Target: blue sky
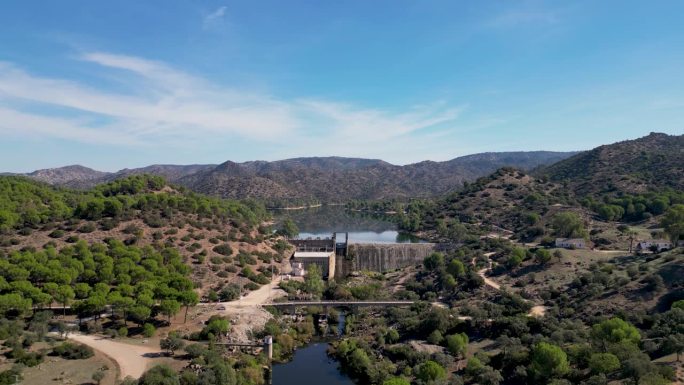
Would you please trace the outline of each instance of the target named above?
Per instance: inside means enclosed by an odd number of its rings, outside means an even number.
[[[645,135],[652,131],[684,134],[684,1],[415,1],[411,0],[359,1],[58,1],[4,0],[0,20],[0,171],[22,172],[77,163],[107,171],[159,163],[187,164],[329,155],[379,158],[401,165],[427,159],[444,160],[476,152],[523,150],[575,150]]]

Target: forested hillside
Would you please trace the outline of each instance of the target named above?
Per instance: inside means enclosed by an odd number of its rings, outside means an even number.
[[[108,273],[113,266],[120,266],[123,261],[118,258],[130,253],[168,255],[177,255],[181,264],[170,270],[187,275],[192,288],[196,288],[205,295],[215,295],[223,289],[227,278],[249,290],[269,281],[271,270],[264,268],[281,259],[280,254],[287,246],[272,239],[271,231],[261,225],[268,216],[263,207],[255,203],[220,200],[173,188],[167,185],[162,177],[139,175],[100,185],[89,191],[76,191],[55,188],[20,177],[0,177],[0,253],[7,257],[5,281],[28,280],[39,289],[52,279],[40,278],[30,271],[17,276],[10,272],[17,268],[19,261],[42,261],[57,266],[50,273],[64,278],[63,270],[74,264],[63,259],[76,253],[104,253],[114,258],[113,263],[98,261],[87,270],[68,271],[69,278],[63,284],[85,283],[91,285],[103,279],[110,285],[120,281],[116,272]],[[135,256],[133,264],[153,272],[157,269]],[[168,263],[168,257],[163,257],[163,264]]]

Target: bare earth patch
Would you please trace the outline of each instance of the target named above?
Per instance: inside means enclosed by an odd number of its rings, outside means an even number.
[[[145,371],[151,363],[153,358],[161,355],[161,351],[158,347],[134,345],[115,341],[109,338],[91,335],[71,334],[68,338],[88,346],[103,353],[115,361],[119,367],[121,379],[130,376],[134,378],[139,378]]]

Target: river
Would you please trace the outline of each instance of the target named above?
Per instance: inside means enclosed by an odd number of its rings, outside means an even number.
[[[295,353],[292,361],[284,364],[277,364],[273,366],[272,381],[272,385],[354,385],[353,381],[339,370],[338,363],[330,358],[327,354],[328,343],[313,343],[305,347],[298,349]]]
[[[331,236],[333,232],[343,233],[348,231],[350,243],[398,243],[421,242],[421,240],[406,233],[398,231],[396,224],[380,216],[348,211],[343,206],[324,206],[320,207],[298,210],[279,210],[273,212],[277,227],[280,222],[286,218],[292,219],[300,230],[299,238],[326,238]],[[275,385],[354,385],[353,381],[339,370],[338,363],[330,358],[327,354],[328,343],[323,342],[316,342],[301,348],[297,349],[292,360],[283,364],[273,365],[272,382]],[[340,331],[344,329],[344,317],[338,326]],[[338,234],[339,238],[345,234]]]

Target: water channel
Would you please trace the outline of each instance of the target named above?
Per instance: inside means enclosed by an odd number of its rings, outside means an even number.
[[[386,218],[357,212],[350,212],[341,206],[324,206],[310,209],[284,211],[273,211],[276,225],[286,218],[292,219],[300,230],[299,238],[323,238],[330,237],[333,232],[349,232],[349,243],[398,243],[421,242],[421,240],[408,234],[398,231],[397,226]],[[272,381],[273,385],[354,385],[353,381],[340,370],[337,362],[331,359],[327,354],[328,343],[318,341],[298,349],[289,363],[273,365]],[[342,325],[339,330],[344,330]]]

